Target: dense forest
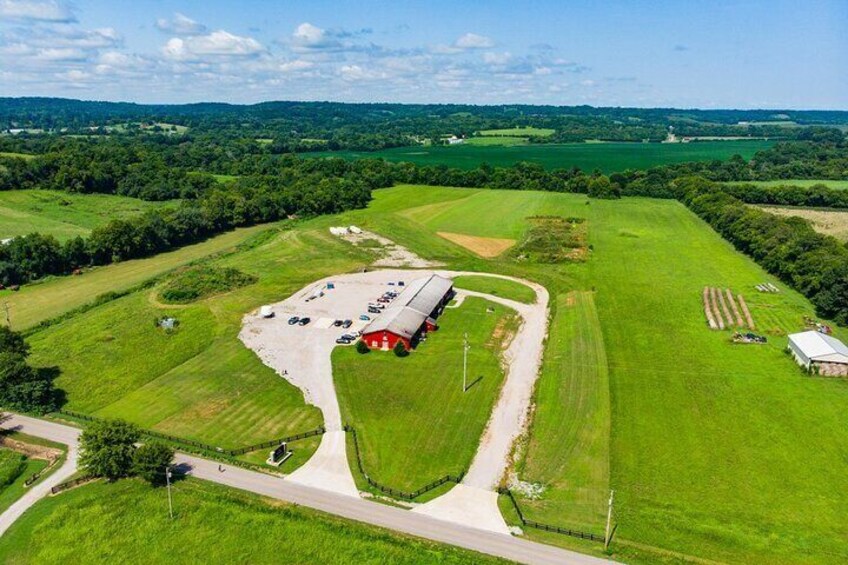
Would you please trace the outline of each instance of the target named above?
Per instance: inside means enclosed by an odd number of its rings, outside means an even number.
[[[806,126],[848,126],[848,112],[777,110],[698,110],[516,105],[491,106],[455,105],[353,104],[323,102],[269,102],[245,106],[211,103],[179,105],[145,105],[46,98],[0,98],[0,130],[25,135],[49,133],[87,136],[146,135],[152,131],[175,133],[174,126],[186,127],[191,136],[213,136],[218,139],[259,139],[271,153],[328,149],[374,150],[414,144],[425,139],[438,144],[445,135],[470,136],[481,130],[528,126],[555,130],[553,135],[531,137],[533,143],[581,142],[588,139],[616,141],[660,141],[666,137],[671,125],[680,136],[743,136],[794,139],[804,138]]]

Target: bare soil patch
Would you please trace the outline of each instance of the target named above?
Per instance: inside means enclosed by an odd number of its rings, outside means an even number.
[[[436,232],[439,236],[465,248],[483,258],[493,258],[498,256],[515,245],[516,241],[512,239],[507,239],[482,237],[456,233],[446,232]]]

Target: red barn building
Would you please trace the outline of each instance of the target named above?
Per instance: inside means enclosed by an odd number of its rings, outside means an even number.
[[[436,275],[415,280],[405,288],[390,307],[385,310],[364,329],[362,339],[371,349],[389,350],[394,348],[398,341],[402,342],[407,350],[413,348],[427,332],[437,330],[436,320],[454,294],[452,281]]]

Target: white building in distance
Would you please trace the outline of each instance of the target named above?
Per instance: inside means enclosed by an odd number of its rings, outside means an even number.
[[[799,364],[808,370],[816,366],[832,364],[848,366],[848,347],[839,340],[831,336],[815,331],[807,331],[789,335],[789,349]]]

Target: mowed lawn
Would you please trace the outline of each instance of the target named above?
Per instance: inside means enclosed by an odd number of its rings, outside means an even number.
[[[660,165],[683,162],[721,160],[727,159],[738,153],[748,160],[758,151],[771,147],[775,142],[759,140],[725,141],[696,142],[684,144],[638,143],[571,143],[565,144],[483,145],[465,144],[450,146],[423,146],[394,148],[371,152],[343,151],[329,151],[308,153],[304,156],[335,157],[347,159],[381,158],[394,162],[408,162],[429,166],[442,165],[467,169],[474,169],[485,163],[502,168],[523,161],[539,164],[547,169],[578,167],[587,172],[597,169],[607,173],[629,169],[644,169]]]
[[[619,202],[592,201],[590,238],[596,253],[589,265],[608,360],[612,414],[611,485],[615,490],[619,545],[631,541],[714,559],[738,562],[782,562],[829,563],[848,560],[848,523],[845,519],[848,485],[844,454],[848,452],[848,385],[845,381],[806,377],[785,352],[785,332],[802,330],[802,315],[814,315],[806,300],[782,286],[780,294],[756,294],[753,285],[772,279],[677,202],[627,198]],[[768,333],[769,345],[733,345],[729,333],[707,330],[699,296],[706,285],[731,288],[747,297],[755,321]],[[845,340],[846,332],[842,327],[837,334]]]
[[[11,320],[13,329],[20,331],[94,301],[101,293],[124,291],[178,267],[211,255],[231,250],[268,228],[267,224],[234,230],[202,242],[144,259],[138,259],[96,268],[75,277],[56,277],[40,283],[25,285],[18,292],[0,291],[0,301],[9,304]]]
[[[592,292],[582,291],[557,296],[544,363],[535,394],[536,409],[524,457],[519,466],[519,479],[542,491],[537,495],[512,487],[528,519],[599,534],[603,531],[609,493],[609,458],[610,412],[608,371],[603,337]]]
[[[505,340],[513,334],[517,321],[513,311],[482,299],[468,297],[459,308],[448,308],[439,320],[440,328],[407,357],[399,358],[392,352],[374,351],[361,355],[352,347],[335,349],[333,355],[333,369],[343,420],[356,428],[366,472],[375,480],[396,489],[414,490],[447,474],[457,474],[469,467],[503,380],[500,355]],[[462,389],[463,336],[467,331],[470,347],[468,358],[468,382],[474,384],[464,393]]]
[[[811,304],[758,267],[677,202],[634,198],[611,202],[587,200],[581,195],[550,195],[552,204],[537,207],[538,193],[470,191],[421,187],[401,187],[378,192],[373,207],[381,213],[371,221],[389,235],[450,265],[521,275],[544,282],[551,292],[554,319],[537,396],[536,417],[521,478],[548,486],[540,501],[523,501],[529,519],[602,530],[604,478],[602,385],[592,380],[609,375],[610,487],[616,490],[616,549],[627,560],[655,560],[659,554],[636,549],[629,542],[684,554],[737,562],[843,562],[848,554],[848,523],[843,518],[848,483],[843,454],[848,452],[848,429],[843,423],[848,404],[846,381],[808,378],[784,351],[788,332],[803,330],[803,315],[815,316]],[[523,219],[513,198],[526,198],[526,215],[544,212],[587,217],[592,254],[584,265],[541,266],[510,261],[471,259],[458,250],[438,247],[437,229],[503,238],[522,231]],[[745,296],[757,325],[770,341],[764,346],[731,344],[730,332],[710,332],[700,303],[703,286],[727,288]],[[563,301],[570,290],[591,292],[597,317],[593,323],[585,300],[564,315]],[[759,294],[753,287],[768,280],[782,289],[778,294]],[[837,335],[848,342],[847,330],[838,327]]]
[[[188,478],[173,485],[174,520],[169,520],[167,495],[164,488],[153,488],[137,480],[124,480],[113,483],[98,482],[75,489],[56,497],[45,498],[18,520],[0,540],[0,562],[11,564],[121,563],[126,564],[159,563],[233,563],[276,564],[281,562],[335,564],[493,564],[501,561],[471,552],[416,539],[287,504]]]
[[[352,270],[362,265],[362,252],[319,231],[305,226],[303,230],[279,231],[242,250],[215,260],[219,264],[235,267],[258,278],[257,283],[184,306],[165,306],[158,299],[159,286],[138,291],[101,305],[34,333],[29,339],[33,349],[33,363],[42,366],[57,366],[61,373],[55,384],[67,395],[66,408],[103,417],[122,417],[143,427],[228,448],[235,448],[313,429],[321,423],[319,410],[305,404],[302,393],[270,369],[237,339],[243,316],[264,304],[284,298],[311,281],[336,272]],[[153,321],[164,316],[176,317],[180,322],[176,331],[169,334],[156,327]]]
[[[485,293],[500,297],[531,304],[536,302],[536,294],[533,289],[521,283],[505,279],[483,276],[466,275],[454,278],[454,285],[456,288]]]
[[[4,511],[28,491],[23,486],[24,481],[47,465],[46,461],[30,458],[3,446],[0,450],[0,512]]]
[[[132,217],[152,208],[160,207],[164,203],[154,203],[121,196],[98,194],[88,194],[84,195],[48,190],[16,190],[12,191],[0,191],[0,240],[37,232],[51,235],[62,241],[78,236],[86,236],[94,228],[107,223],[112,219]]]

